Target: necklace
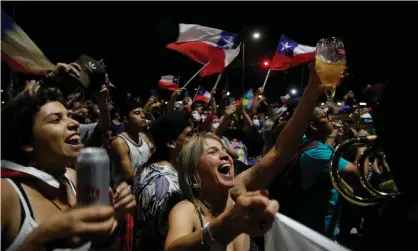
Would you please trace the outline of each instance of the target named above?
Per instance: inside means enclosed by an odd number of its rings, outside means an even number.
[[[64,184],[63,184],[65,188],[67,195],[67,202],[65,203],[65,207],[63,208],[58,205],[54,200],[48,199],[51,203],[61,211],[65,211],[64,210],[72,207],[68,202],[69,197],[68,188],[66,184],[65,184],[66,182],[64,181]]]

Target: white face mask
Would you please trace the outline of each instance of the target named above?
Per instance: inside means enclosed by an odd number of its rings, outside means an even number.
[[[202,118],[201,117],[199,113],[193,113],[192,115],[193,119],[197,121],[201,121]]]
[[[215,130],[218,128],[220,123],[218,122],[216,123],[212,123],[212,129]]]
[[[201,115],[202,122],[206,122],[205,121],[207,117],[207,115]]]
[[[256,120],[253,120],[253,123],[256,128],[260,127],[260,125],[261,125],[259,120],[258,119],[254,119]]]

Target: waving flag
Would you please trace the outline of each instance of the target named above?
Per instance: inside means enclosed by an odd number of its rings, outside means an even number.
[[[283,70],[305,63],[314,59],[315,55],[316,48],[300,44],[292,40],[283,34],[282,34],[272,61],[270,70]]]
[[[51,70],[55,70],[55,65],[50,62],[36,45],[29,37],[7,14],[2,11],[2,26],[1,30],[2,42],[1,41],[2,58],[12,69],[19,72],[42,75]]]
[[[239,53],[240,49],[239,48],[237,35],[221,30],[213,28],[192,24],[179,24],[179,36],[175,43],[167,44],[167,48],[177,51],[200,63],[200,64],[204,65],[210,62],[199,74],[203,77],[222,72],[233,60]]]
[[[201,87],[200,86],[194,98],[194,102],[197,101],[202,101],[206,103],[209,103],[211,96],[210,92],[208,92],[205,88]]]
[[[251,89],[246,93],[245,93],[241,99],[243,107],[246,109],[250,109],[251,106],[253,101],[254,95],[253,90]]]
[[[179,76],[167,75],[166,76],[162,76],[159,82],[159,87],[162,89],[173,91],[177,90],[178,89],[179,81],[180,77]]]

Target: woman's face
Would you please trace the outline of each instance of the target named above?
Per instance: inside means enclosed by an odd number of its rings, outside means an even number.
[[[199,111],[197,110],[193,110],[191,115],[192,115],[193,120],[196,121],[201,121],[201,117]]]
[[[201,186],[213,189],[220,186],[229,189],[234,186],[234,171],[232,158],[228,155],[222,144],[218,141],[214,139],[205,139],[203,155],[200,158],[198,168],[197,170],[201,180]]]
[[[58,167],[64,167],[74,161],[79,154],[83,146],[80,142],[79,123],[68,117],[67,111],[63,105],[59,102],[56,101],[47,103],[41,107],[39,112],[36,114],[34,123],[33,132],[34,137],[32,145],[36,164],[41,167],[55,168]]]

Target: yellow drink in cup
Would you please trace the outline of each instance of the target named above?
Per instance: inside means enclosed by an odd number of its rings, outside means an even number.
[[[317,55],[316,60],[316,70],[321,81],[325,87],[333,87],[337,86],[340,82],[342,77],[345,70],[346,63],[345,61],[337,62],[331,62],[326,60],[322,57]]]

